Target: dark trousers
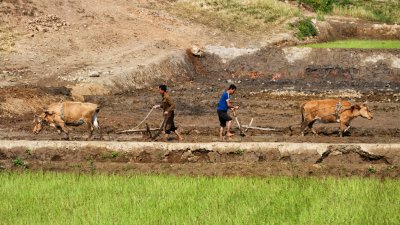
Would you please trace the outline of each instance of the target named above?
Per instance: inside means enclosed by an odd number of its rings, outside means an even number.
[[[171,111],[166,119],[165,125],[164,129],[166,134],[170,134],[170,133],[175,131],[176,129],[177,131],[177,127],[175,127],[174,120],[174,111]]]
[[[225,111],[217,110],[218,117],[220,122],[220,126],[222,127],[226,127],[226,123],[227,121],[231,121],[233,119],[228,115],[227,111]]]

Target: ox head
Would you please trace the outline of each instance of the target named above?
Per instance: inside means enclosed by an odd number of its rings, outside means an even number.
[[[34,114],[34,119],[33,121],[34,125],[33,132],[34,134],[38,134],[43,128],[46,125],[50,122],[50,117],[53,113],[46,110],[46,111],[42,113],[39,115]]]
[[[360,106],[359,112],[361,117],[363,117],[370,120],[373,119],[373,116],[369,110],[367,105],[368,104],[364,103]]]

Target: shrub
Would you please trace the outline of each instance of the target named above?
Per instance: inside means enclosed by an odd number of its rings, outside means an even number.
[[[306,37],[316,36],[318,34],[317,30],[312,22],[310,17],[306,18],[305,18],[299,21],[298,28],[298,37],[299,39],[303,39]]]
[[[371,166],[368,167],[368,172],[371,173],[376,173],[377,171],[375,167]]]
[[[244,150],[243,149],[239,149],[235,151],[235,154],[238,155],[242,156],[244,154]]]
[[[18,158],[17,158],[13,160],[12,161],[13,165],[16,166],[22,166],[24,164],[23,161]]]
[[[21,159],[17,158],[12,160],[12,164],[16,167],[22,167],[26,169],[28,168],[28,164],[22,161]]]
[[[118,157],[119,153],[117,152],[112,152],[111,155],[112,158],[114,158]]]
[[[333,5],[334,1],[332,0],[299,0],[299,2],[309,6],[313,8],[316,11],[320,11],[326,13],[331,12],[333,8]]]

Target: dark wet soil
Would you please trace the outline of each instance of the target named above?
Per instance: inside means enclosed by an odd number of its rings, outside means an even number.
[[[171,96],[177,103],[175,122],[184,138],[184,142],[210,142],[221,141],[218,135],[219,124],[216,112],[216,107],[221,94],[232,82],[238,86],[237,92],[231,97],[233,104],[241,106],[237,112],[237,118],[241,125],[248,125],[253,118],[252,126],[270,129],[266,131],[248,129],[245,137],[241,136],[236,121],[233,130],[236,136],[223,140],[227,142],[296,142],[331,143],[400,143],[400,89],[398,71],[384,66],[375,70],[367,67],[344,66],[346,57],[331,66],[322,66],[324,58],[319,65],[299,65],[292,67],[282,64],[282,57],[277,49],[266,49],[259,57],[253,56],[225,64],[212,56],[203,58],[189,57],[193,67],[193,72],[187,80],[181,82],[159,81],[167,83]],[[206,156],[204,161],[191,162],[181,161],[180,155],[167,162],[151,161],[151,155],[143,155],[141,161],[133,160],[128,157],[106,158],[90,158],[94,155],[105,154],[101,149],[79,152],[77,156],[66,158],[61,154],[55,155],[52,149],[45,149],[43,153],[33,156],[24,156],[31,169],[39,169],[65,171],[119,173],[163,173],[183,175],[254,175],[258,176],[275,175],[307,176],[312,175],[398,177],[398,166],[381,161],[374,162],[362,160],[358,155],[332,155],[319,164],[308,161],[307,156],[298,162],[282,157],[274,160],[270,159],[252,162],[242,160],[213,163]],[[38,135],[32,134],[33,122],[33,114],[41,112],[46,105],[58,101],[72,99],[70,90],[61,85],[49,87],[30,85],[17,85],[13,87],[5,87],[0,90],[0,103],[3,107],[0,113],[0,140],[59,140],[64,137],[58,134],[54,128],[47,127]],[[135,90],[104,96],[85,96],[85,101],[99,104],[101,108],[98,118],[103,132],[103,140],[112,141],[152,141],[147,133],[118,133],[135,127],[142,121],[153,105],[160,103],[161,98],[155,82],[153,88]],[[352,121],[350,131],[342,138],[338,137],[338,124],[315,124],[319,136],[308,133],[304,138],[300,134],[300,104],[307,100],[339,97],[358,103],[368,102],[368,107],[374,116],[373,120],[357,118]],[[145,129],[146,122],[151,128],[158,128],[162,121],[162,112],[155,110],[140,128]],[[0,155],[2,168],[21,169],[21,166],[14,166],[10,161],[21,155],[4,155]],[[70,128],[74,140],[86,140],[87,135],[85,126]],[[156,141],[179,142],[172,134],[169,140],[161,136]],[[95,132],[94,139],[100,140],[99,134]],[[284,71],[278,69],[285,67],[293,69]],[[89,158],[79,158],[88,153]],[[274,53],[278,58],[269,57]],[[368,69],[372,71],[363,75]],[[262,57],[269,51],[268,56]]]

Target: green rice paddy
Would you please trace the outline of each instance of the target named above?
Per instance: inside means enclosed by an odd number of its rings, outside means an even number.
[[[0,224],[159,224],[354,224],[400,224],[400,181],[353,178],[346,179],[324,178],[302,178],[280,177],[259,178],[251,177],[185,177],[150,175],[119,176],[115,175],[90,175],[42,172],[28,173],[0,172]]]

